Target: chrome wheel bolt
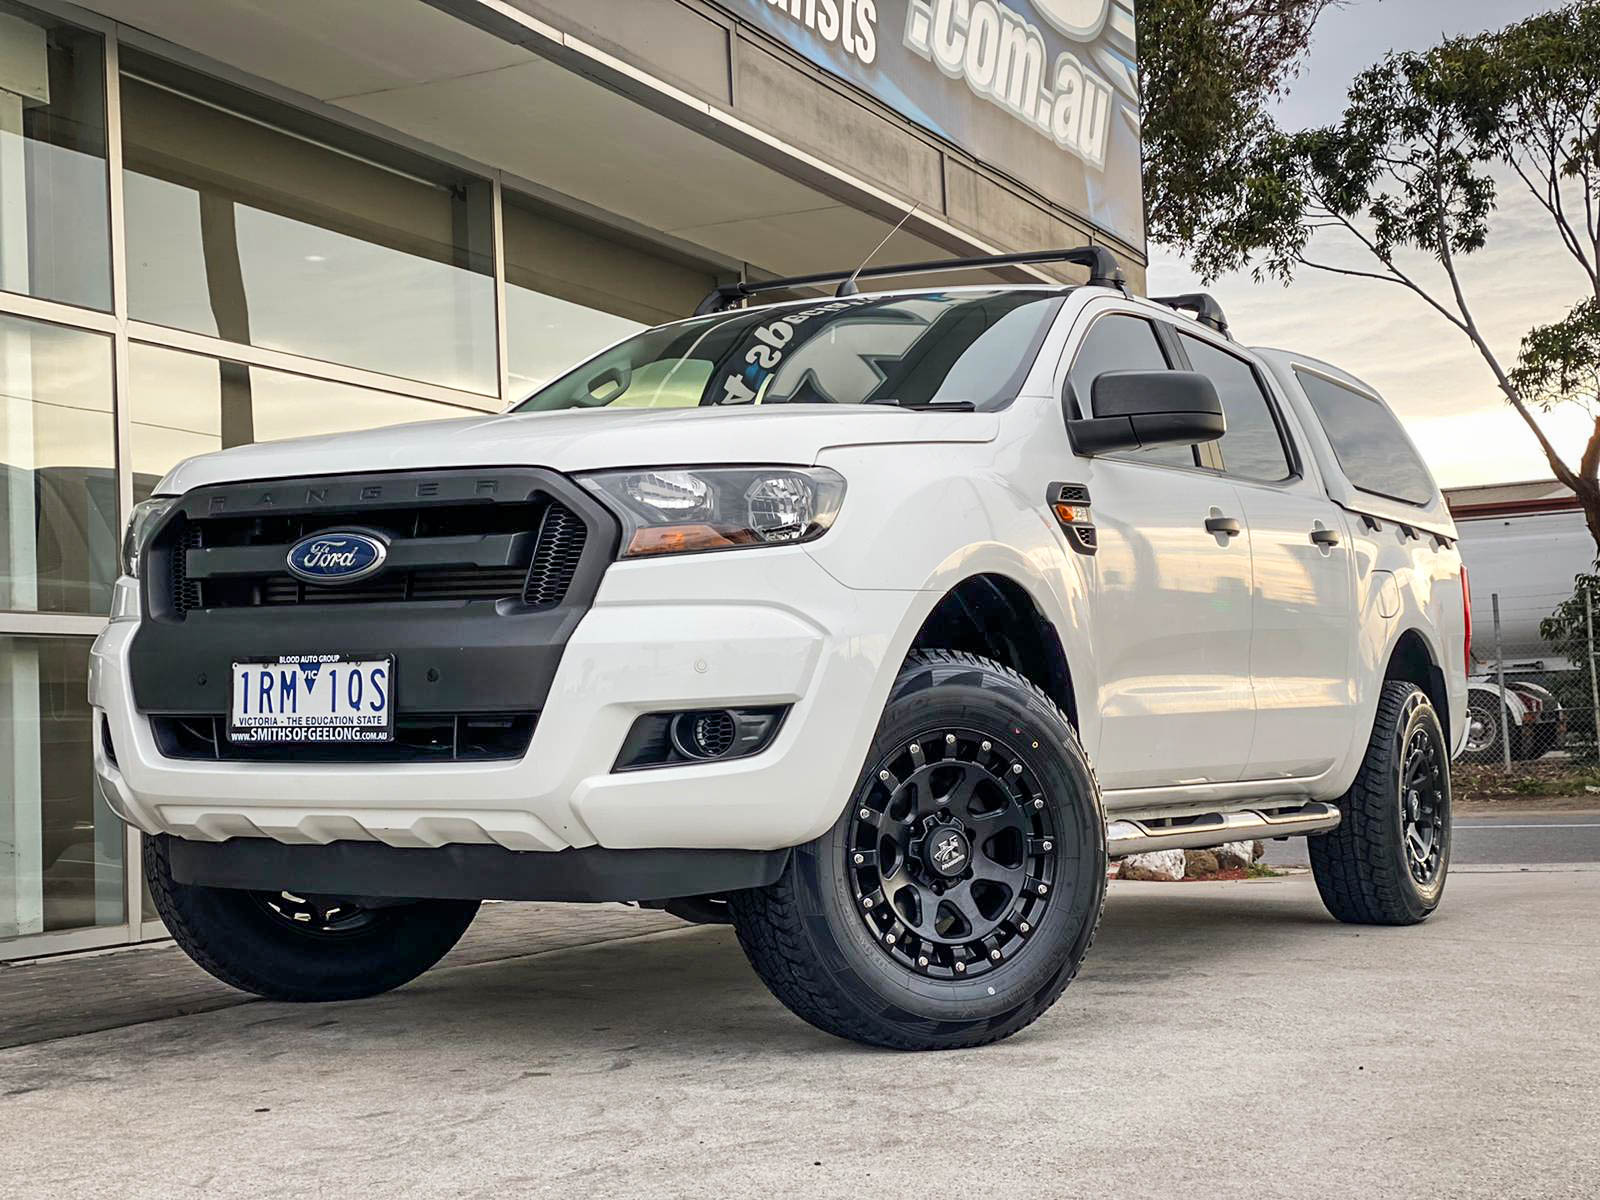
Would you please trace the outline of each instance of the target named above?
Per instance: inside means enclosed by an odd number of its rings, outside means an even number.
[[[956,737],[952,734],[945,734],[945,744],[953,746],[956,742]]]
[[[1037,888],[1037,894],[1043,895],[1047,893],[1048,887],[1046,884],[1040,883]]]
[[[1022,767],[1020,763],[1013,763],[1011,770],[1013,774],[1020,775],[1022,771]]]
[[[1000,950],[996,949],[992,949],[989,954],[990,960],[999,960],[1001,956]]]
[[[1030,924],[1025,921],[1019,924],[1019,931],[1025,934],[1029,932],[1031,928]]]
[[[1042,850],[1049,851],[1053,849],[1053,842],[1049,840],[1044,840],[1042,844]]]
[[[863,807],[860,811],[860,818],[864,820],[869,820],[871,816],[870,810]]]
[[[966,964],[959,961],[955,963],[954,968],[957,973],[964,973],[966,969]]]
[[[884,782],[890,781],[891,777],[890,773],[886,770],[880,770],[879,775],[879,779]]]
[[[860,865],[864,863],[864,855],[860,853],[856,853],[853,857],[854,864]]]
[[[1044,808],[1044,802],[1041,797],[1033,800],[1033,807],[1037,810]]]
[[[918,966],[925,968],[929,965],[929,959],[925,956],[919,956],[918,961]]]
[[[980,747],[982,751],[987,752],[991,749],[991,742],[985,740],[980,743]]]

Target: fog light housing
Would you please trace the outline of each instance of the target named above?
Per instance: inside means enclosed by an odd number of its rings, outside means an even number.
[[[654,767],[716,762],[748,757],[765,749],[772,742],[788,710],[788,705],[753,708],[716,708],[649,713],[637,718],[625,739],[612,771],[619,772]]]

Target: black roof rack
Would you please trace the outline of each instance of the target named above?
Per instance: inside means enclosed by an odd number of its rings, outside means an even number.
[[[1200,323],[1225,336],[1230,336],[1228,322],[1219,303],[1208,293],[1196,292],[1164,297],[1151,297],[1154,301],[1177,310],[1192,312]]]
[[[1122,289],[1124,281],[1118,260],[1107,248],[1098,245],[1070,248],[857,268],[768,280],[744,281],[721,285],[708,293],[694,311],[696,316],[718,312],[738,301],[761,293],[836,282],[840,284],[836,294],[844,296],[857,294],[856,278],[873,278],[1055,262],[1064,262],[1088,267],[1090,271],[1089,285]]]

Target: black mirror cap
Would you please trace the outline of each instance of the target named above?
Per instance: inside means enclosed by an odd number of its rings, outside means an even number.
[[[1116,371],[1100,374],[1092,385],[1093,418],[1068,421],[1068,433],[1076,450],[1086,455],[1172,444],[1191,444],[1214,440],[1225,434],[1225,420],[1220,399],[1210,378],[1196,372],[1163,370],[1159,371]]]

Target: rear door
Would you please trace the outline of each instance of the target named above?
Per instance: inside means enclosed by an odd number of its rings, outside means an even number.
[[[1100,682],[1097,699],[1102,733],[1095,757],[1101,783],[1109,790],[1234,781],[1242,776],[1251,740],[1254,713],[1249,674],[1251,622],[1251,534],[1235,486],[1218,472],[1203,469],[1194,446],[1166,446],[1090,459],[1085,467],[1098,539],[1091,627]],[[1178,355],[1170,326],[1140,316],[1109,312],[1094,318],[1074,357],[1066,379],[1081,413],[1089,416],[1093,379],[1105,371],[1169,369]]]
[[[1216,465],[1231,482],[1250,530],[1253,577],[1250,669],[1255,705],[1254,733],[1244,778],[1269,779],[1314,776],[1330,768],[1349,746],[1355,712],[1353,588],[1350,539],[1343,514],[1308,472],[1264,373],[1251,360],[1216,341],[1183,331],[1177,337],[1189,367],[1207,375],[1216,386],[1226,414],[1227,434],[1209,447]]]

